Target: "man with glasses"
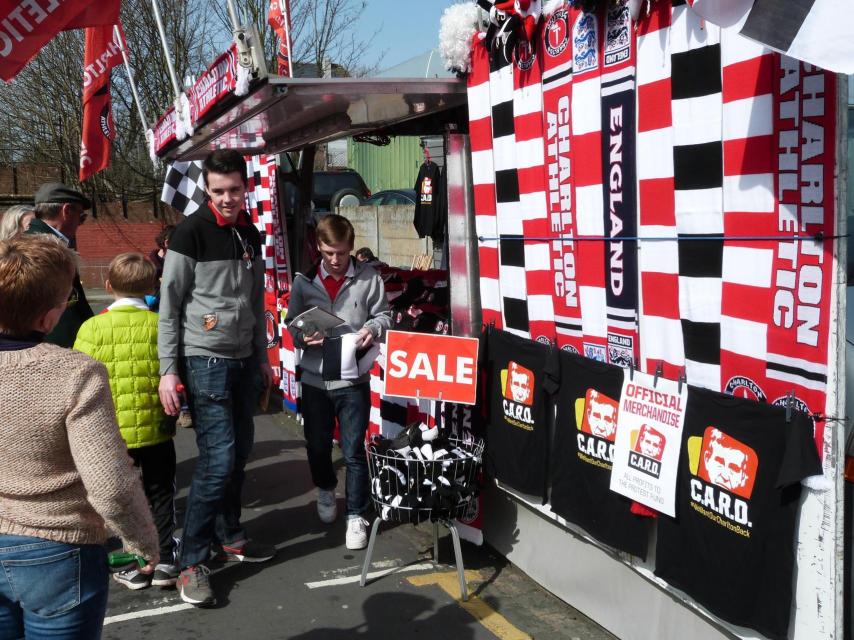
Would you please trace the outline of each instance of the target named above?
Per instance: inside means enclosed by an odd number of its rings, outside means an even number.
[[[36,219],[31,222],[27,233],[52,235],[65,245],[74,248],[76,244],[76,235],[78,227],[84,222],[88,215],[85,211],[93,206],[91,201],[79,192],[61,183],[46,183],[39,188],[35,196]],[[73,346],[79,327],[84,321],[93,316],[93,312],[88,302],[78,273],[75,273],[72,291],[63,314],[54,329],[45,337],[45,341],[68,348]]]

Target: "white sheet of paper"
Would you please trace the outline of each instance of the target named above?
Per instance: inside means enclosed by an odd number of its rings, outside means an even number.
[[[619,405],[610,489],[669,516],[675,516],[675,503],[676,481],[688,391],[688,386],[684,383],[680,394],[678,382],[659,378],[656,383],[654,376],[635,371],[633,377],[626,369]]]

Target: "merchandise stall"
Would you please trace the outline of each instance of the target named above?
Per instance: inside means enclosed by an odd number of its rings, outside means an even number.
[[[622,638],[843,638],[842,465],[844,434],[844,254],[845,216],[844,77],[823,71],[702,20],[686,3],[655,2],[634,21],[625,2],[587,12],[559,2],[504,29],[504,14],[483,32],[459,30],[461,79],[293,79],[267,75],[255,64],[246,97],[228,95],[194,123],[194,133],[179,141],[166,115],[154,135],[157,154],[171,161],[199,159],[212,149],[230,146],[258,159],[258,214],[268,236],[269,297],[279,308],[303,242],[289,238],[276,193],[275,153],[303,151],[296,169],[303,202],[310,202],[313,146],[352,135],[443,135],[446,155],[450,324],[453,335],[486,335],[483,395],[475,407],[447,406],[449,420],[487,433],[489,484],[469,527],[545,587]],[[609,426],[632,388],[673,395],[680,456],[666,465],[672,472],[669,503],[655,508],[619,496],[595,473],[613,472],[615,447],[625,445],[655,460],[656,418],[637,428],[628,444],[615,442]],[[294,401],[293,352],[280,343],[284,396]],[[272,337],[285,342],[287,333],[272,320]],[[761,556],[761,562],[741,566],[744,553]],[[296,229],[311,211],[296,211]],[[382,412],[371,415],[376,427],[383,430]],[[376,376],[372,390],[379,399],[382,384]]]

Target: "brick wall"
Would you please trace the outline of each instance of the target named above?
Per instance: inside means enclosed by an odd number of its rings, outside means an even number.
[[[121,203],[98,203],[98,218],[91,216],[77,231],[77,250],[80,256],[80,276],[85,287],[102,287],[107,275],[107,268],[111,260],[120,253],[135,251],[146,255],[156,247],[155,239],[165,224],[178,222],[183,217],[173,212],[166,212],[165,217],[154,218],[150,205],[146,203],[131,203],[128,207],[128,218],[123,217]]]

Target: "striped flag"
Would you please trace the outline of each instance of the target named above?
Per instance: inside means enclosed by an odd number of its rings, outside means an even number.
[[[706,20],[725,28],[730,27],[742,35],[789,56],[832,71],[849,74],[854,73],[854,40],[851,36],[851,0],[788,0],[784,3],[777,0],[688,0],[694,10]]]

